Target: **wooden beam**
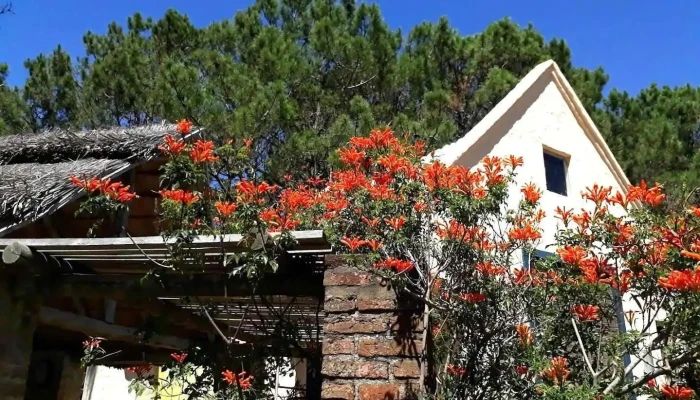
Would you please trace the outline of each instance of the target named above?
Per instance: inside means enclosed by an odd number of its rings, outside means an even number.
[[[40,324],[52,326],[66,330],[81,332],[89,336],[102,337],[108,340],[132,343],[142,343],[152,347],[172,349],[184,349],[189,346],[190,340],[173,336],[153,334],[149,336],[148,341],[143,342],[143,333],[139,333],[137,329],[118,325],[114,325],[98,320],[47,307],[40,307],[38,319]]]
[[[61,269],[61,263],[57,259],[50,257],[35,250],[20,242],[14,241],[4,248],[2,254],[2,260],[5,265],[21,265],[29,268],[24,271],[33,274],[44,274],[53,271],[57,271]]]
[[[89,238],[17,239],[0,239],[0,249],[19,241],[26,246],[31,247],[38,251],[51,253],[57,256],[61,253],[69,254],[76,251],[87,250],[133,250],[137,245],[142,249],[167,249],[167,244],[174,244],[176,239],[171,239],[166,243],[161,236],[128,237]],[[226,235],[202,235],[195,238],[190,248],[211,247],[217,247],[223,244],[227,247],[239,246],[245,237],[239,234],[228,234]],[[312,230],[308,231],[295,231],[290,233],[297,240],[302,248],[307,244],[328,244],[322,230]],[[274,238],[280,234],[276,232],[269,235]]]
[[[101,298],[108,297],[119,301],[139,298],[182,297],[236,297],[249,296],[253,294],[262,295],[305,296],[312,297],[325,295],[321,275],[316,276],[301,274],[295,277],[281,276],[272,276],[263,280],[256,288],[248,282],[222,279],[214,280],[207,276],[189,278],[172,276],[165,277],[162,283],[144,280],[142,275],[99,274],[87,275],[72,275],[56,277],[51,283],[50,289],[54,295],[67,296],[75,295],[87,298]]]

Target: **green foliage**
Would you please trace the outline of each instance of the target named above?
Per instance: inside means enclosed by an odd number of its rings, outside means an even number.
[[[131,125],[186,118],[205,128],[216,139],[254,138],[260,161],[257,169],[275,182],[291,171],[298,178],[324,174],[330,167],[329,156],[349,137],[389,123],[398,132],[410,132],[426,141],[429,149],[448,143],[470,130],[531,68],[550,57],[558,62],[590,111],[600,102],[607,77],[601,70],[591,71],[572,67],[570,48],[561,40],[546,41],[532,26],[522,28],[507,18],[492,24],[482,33],[462,37],[445,18],[435,23],[421,23],[406,34],[390,28],[383,19],[378,6],[347,1],[295,1],[261,0],[233,17],[202,28],[195,27],[186,16],[170,9],[159,21],[133,14],[124,26],[111,22],[105,34],[87,33],[84,37],[85,53],[72,60],[59,46],[54,52],[25,62],[30,75],[24,87],[16,90],[0,86],[0,133],[43,129],[57,126],[96,127],[107,125]]]

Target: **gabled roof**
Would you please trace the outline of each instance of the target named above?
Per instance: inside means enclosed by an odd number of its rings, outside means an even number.
[[[549,60],[538,65],[521,80],[476,126],[460,139],[435,151],[434,157],[449,166],[458,161],[476,143],[484,136],[494,131],[492,129],[520,99],[527,99],[531,103],[535,102],[538,96],[526,96],[532,90],[536,90],[536,83],[543,79],[547,79],[554,82],[572,113],[600,156],[615,178],[621,189],[626,191],[631,184],[587,112],[568,81],[554,61]],[[529,107],[530,103],[524,106]]]
[[[50,214],[85,194],[68,180],[71,175],[104,178],[113,178],[121,175],[136,166],[157,156],[157,146],[163,142],[165,136],[177,133],[174,124],[153,124],[139,127],[118,127],[105,129],[72,131],[64,130],[53,130],[37,134],[22,134],[0,137],[0,236]],[[199,135],[200,131],[196,130],[189,135]]]

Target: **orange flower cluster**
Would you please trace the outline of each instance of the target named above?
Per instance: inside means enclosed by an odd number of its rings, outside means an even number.
[[[694,270],[671,271],[667,277],[662,277],[658,279],[659,285],[666,289],[676,291],[683,291],[700,292],[700,266]]]
[[[480,262],[476,264],[476,269],[480,272],[486,275],[501,275],[505,274],[506,270],[504,267],[495,266],[492,262],[489,261],[485,262]]]
[[[230,385],[237,385],[242,390],[246,391],[252,389],[252,380],[254,379],[252,375],[248,375],[247,371],[243,371],[237,374],[229,370],[224,370],[221,374],[224,381]]]
[[[187,357],[187,353],[181,352],[183,353],[172,353],[171,356],[172,359],[179,364],[182,364],[185,360]]]
[[[666,399],[671,400],[689,400],[695,398],[695,392],[691,388],[687,387],[679,386],[663,385],[660,392]]]
[[[83,348],[85,349],[92,350],[100,347],[102,340],[102,339],[94,337],[88,337],[90,338],[82,342]]]
[[[487,296],[484,294],[476,292],[471,292],[473,293],[460,293],[459,297],[464,301],[471,304],[476,303],[482,302],[487,300]]]
[[[278,186],[268,184],[266,181],[256,185],[255,183],[248,180],[242,180],[237,184],[238,198],[239,201],[245,203],[262,203],[262,198],[265,194],[272,193],[278,190]]]
[[[565,247],[556,250],[563,262],[576,266],[580,266],[583,260],[587,253],[584,249],[579,246],[574,246],[566,245]]]
[[[584,199],[594,202],[599,208],[604,202],[609,202],[610,200],[609,196],[612,191],[612,187],[600,187],[597,183],[591,188],[586,186],[586,191],[580,193]]]
[[[523,187],[521,191],[524,195],[526,201],[532,204],[537,203],[540,199],[542,195],[542,191],[535,186],[534,184],[530,183]]]
[[[125,203],[130,201],[138,197],[135,193],[130,192],[130,186],[119,182],[111,182],[110,178],[100,179],[96,177],[88,179],[84,176],[82,180],[72,175],[69,178],[73,184],[90,193],[99,192],[109,198],[118,202]]]
[[[217,211],[222,217],[226,218],[233,214],[236,210],[238,206],[234,203],[226,202],[221,202],[219,201],[215,203],[215,207]]]
[[[374,264],[375,268],[381,269],[385,269],[394,270],[398,273],[411,272],[415,267],[411,261],[406,260],[402,260],[395,258],[389,258]]]
[[[573,306],[572,312],[580,322],[591,322],[596,320],[600,317],[598,314],[600,310],[598,306],[590,305],[579,305],[581,304]]]
[[[555,385],[563,385],[567,380],[571,372],[567,369],[568,363],[567,359],[562,357],[554,357],[551,361],[550,367],[547,370],[543,371],[543,376],[551,381]]]
[[[190,133],[191,133],[192,127],[193,126],[191,122],[185,119],[182,120],[178,121],[177,120],[176,128],[177,132],[184,136]]]
[[[521,345],[524,347],[530,347],[534,342],[534,334],[531,330],[529,326],[525,324],[520,324],[515,327],[516,331],[519,337]]]
[[[512,241],[533,241],[538,240],[542,237],[540,230],[532,226],[532,225],[529,221],[525,221],[521,226],[516,226],[510,229],[508,232],[509,239]]]
[[[636,201],[642,201],[653,207],[657,206],[663,202],[666,196],[662,192],[662,186],[657,182],[654,187],[648,188],[646,183],[643,179],[638,186],[630,186],[628,190],[627,200],[631,202]]]
[[[177,202],[182,203],[187,206],[191,205],[199,200],[199,196],[194,193],[189,191],[185,191],[181,189],[171,190],[164,189],[159,191],[159,193],[163,199]]]
[[[194,143],[192,148],[189,153],[190,158],[195,164],[199,164],[217,161],[218,157],[214,155],[214,146],[213,142],[209,141],[203,141],[199,140]]]
[[[448,364],[446,367],[446,371],[451,375],[456,376],[462,376],[466,374],[467,370],[463,367],[456,365],[458,366],[456,366],[452,364]]]
[[[356,252],[358,249],[366,244],[366,241],[356,237],[352,237],[350,238],[346,237],[341,240],[341,243],[348,247],[349,248],[351,252]]]
[[[168,156],[174,157],[182,153],[186,146],[185,142],[177,139],[170,135],[165,137],[165,145],[159,145],[158,149]]]

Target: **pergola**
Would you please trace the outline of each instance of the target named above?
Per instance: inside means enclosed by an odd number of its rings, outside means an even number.
[[[206,336],[211,340],[213,333],[235,338],[241,344],[256,344],[272,336],[281,323],[294,325],[298,330],[299,346],[321,339],[320,323],[323,319],[323,255],[331,250],[321,231],[299,231],[292,234],[298,244],[281,255],[279,272],[265,276],[256,287],[243,278],[228,278],[222,262],[227,255],[246,250],[242,235],[198,236],[186,250],[195,257],[171,271],[161,268],[159,277],[147,277],[156,265],[166,263],[170,256],[169,243],[159,236],[110,238],[40,239],[0,239],[0,248],[3,252],[3,263],[9,268],[34,274],[44,283],[43,296],[53,299],[57,307],[42,306],[39,313],[39,324],[72,332],[156,348],[178,349],[188,347],[190,340],[166,332],[154,334],[146,342],[136,334],[141,327],[115,324],[116,320],[138,320],[135,314],[145,311],[164,317],[189,337]],[[105,359],[106,364],[124,364],[159,361],[118,357],[113,360]],[[104,299],[104,317],[87,316],[86,306],[96,310]]]

